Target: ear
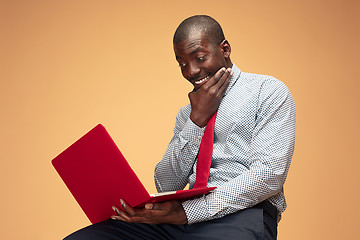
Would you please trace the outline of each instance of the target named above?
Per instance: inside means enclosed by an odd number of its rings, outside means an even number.
[[[225,58],[229,58],[231,53],[231,47],[228,41],[226,39],[222,41],[219,47],[220,47],[221,51],[222,51]]]

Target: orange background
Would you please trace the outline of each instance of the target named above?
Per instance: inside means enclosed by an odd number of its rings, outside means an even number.
[[[50,163],[51,159],[98,123],[105,125],[149,191],[154,193],[153,168],[162,156],[172,135],[175,116],[180,107],[188,103],[187,93],[192,88],[181,76],[172,49],[172,36],[178,24],[185,18],[194,14],[209,14],[219,21],[232,47],[232,60],[244,71],[272,75],[285,82],[294,96],[297,108],[297,135],[295,153],[286,185],[288,207],[279,226],[279,239],[352,239],[358,235],[359,169],[359,106],[359,20],[360,8],[357,1],[204,1],[122,1],[118,0],[98,1],[93,0],[33,1],[3,1],[0,6],[0,90],[0,171],[1,207],[0,230],[2,239],[59,239],[89,223]]]

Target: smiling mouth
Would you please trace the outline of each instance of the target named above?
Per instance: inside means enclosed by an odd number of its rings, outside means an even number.
[[[203,78],[199,80],[194,82],[194,83],[198,85],[208,80],[209,78],[210,80],[210,76],[208,76],[210,75],[206,76]]]

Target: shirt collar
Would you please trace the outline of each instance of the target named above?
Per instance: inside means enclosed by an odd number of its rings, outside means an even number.
[[[233,73],[234,73],[230,80],[229,86],[228,87],[224,95],[225,96],[230,90],[240,77],[241,73],[241,71],[233,62],[232,69]]]

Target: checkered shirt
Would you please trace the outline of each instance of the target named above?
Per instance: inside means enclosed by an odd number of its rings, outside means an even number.
[[[182,203],[189,224],[206,221],[224,216],[255,205],[267,199],[278,209],[279,215],[285,210],[286,204],[283,187],[289,168],[293,153],[295,137],[295,105],[292,97],[287,87],[280,81],[270,76],[242,72],[233,63],[232,69],[234,73],[224,97],[219,107],[215,124],[213,154],[208,183],[208,187],[217,186],[216,190],[206,195]],[[205,128],[200,128],[190,120],[191,105],[186,105],[177,113],[174,135],[161,161],[155,167],[155,184],[159,192],[179,190],[184,188],[188,184],[192,188],[196,179],[196,163],[200,144]]]

